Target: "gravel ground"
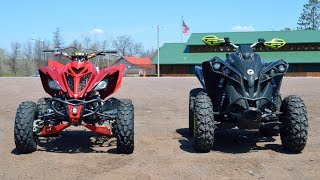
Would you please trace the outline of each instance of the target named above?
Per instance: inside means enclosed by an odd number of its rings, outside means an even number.
[[[30,154],[19,154],[15,148],[13,136],[13,125],[16,110],[20,102],[28,100],[36,101],[40,98],[47,96],[42,87],[39,78],[0,78],[0,144],[0,179],[135,179],[211,179],[215,178],[224,179],[320,179],[320,142],[319,138],[320,130],[320,107],[319,102],[320,78],[284,78],[281,92],[283,97],[292,94],[301,95],[307,107],[309,119],[309,134],[307,146],[301,154],[288,154],[283,151],[279,137],[270,140],[262,140],[254,133],[248,133],[244,138],[244,132],[236,131],[227,131],[217,134],[215,148],[209,153],[201,154],[194,151],[192,138],[187,134],[188,118],[188,94],[191,89],[200,86],[196,78],[124,78],[122,86],[114,96],[121,98],[131,98],[135,107],[135,152],[130,155],[116,154],[116,144],[115,139],[101,139],[96,135],[87,131],[82,127],[73,127],[63,132],[57,137],[41,138],[37,152]]]

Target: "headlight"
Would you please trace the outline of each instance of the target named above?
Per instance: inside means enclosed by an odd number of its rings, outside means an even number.
[[[49,87],[54,90],[61,90],[60,86],[54,81],[53,80],[49,80],[48,83]]]
[[[284,73],[286,70],[286,69],[285,65],[282,64],[278,66],[278,70],[280,73]]]
[[[221,64],[217,62],[213,64],[213,66],[214,70],[219,70],[221,65],[219,65]]]
[[[94,89],[94,91],[96,91],[104,89],[107,87],[108,81],[106,78],[105,80],[103,80],[96,85]]]
[[[272,77],[276,75],[277,73],[277,69],[276,68],[272,68],[269,73],[270,76]]]
[[[231,71],[228,67],[224,66],[222,69],[222,72],[227,75],[229,75]]]

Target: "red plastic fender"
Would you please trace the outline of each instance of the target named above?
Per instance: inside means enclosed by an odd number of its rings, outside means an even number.
[[[125,68],[126,66],[123,64],[119,64],[121,65],[112,66],[108,68],[102,69],[100,71],[93,80],[91,84],[90,84],[88,88],[88,92],[92,90],[99,82],[105,78],[109,79],[108,80],[108,84],[106,90],[100,91],[99,92],[101,96],[102,99],[107,98],[105,97],[109,96],[114,93],[120,88],[122,80],[123,74],[124,76]]]

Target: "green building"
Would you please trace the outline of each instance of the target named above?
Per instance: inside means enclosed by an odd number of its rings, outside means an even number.
[[[207,35],[215,35],[220,38],[229,37],[234,44],[250,44],[257,42],[258,38],[264,38],[267,42],[273,38],[277,38],[284,39],[287,44],[281,48],[276,50],[265,48],[259,48],[255,50],[261,55],[262,59],[266,62],[279,59],[285,59],[289,64],[288,75],[295,76],[320,76],[320,30],[302,30],[300,31],[266,31],[244,32],[234,32],[212,33],[192,33],[190,37],[186,43],[165,43],[160,49],[160,75],[189,75],[194,73],[194,66],[199,65],[204,61],[209,60],[215,56],[225,59],[227,53],[233,52],[235,50],[230,46],[222,45],[213,47],[205,45],[202,41],[202,38]],[[158,58],[156,55],[153,59],[153,64],[157,65]]]

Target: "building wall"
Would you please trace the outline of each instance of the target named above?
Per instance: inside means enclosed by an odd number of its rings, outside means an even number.
[[[127,65],[126,66],[126,74],[134,74],[141,75],[145,73],[148,74],[155,74],[155,69],[153,68],[145,68],[132,64],[125,60],[126,59],[121,58],[121,59],[117,61],[114,65],[123,64]]]
[[[320,75],[319,70],[320,72],[320,62],[319,64],[315,63],[311,63],[313,64],[289,64],[288,75],[291,76],[318,76]],[[182,76],[194,74],[195,73],[194,70],[195,65],[160,65],[160,74],[165,76],[166,75],[170,76],[171,75],[182,75]]]
[[[194,65],[160,65],[160,74],[173,74],[171,75],[176,74],[194,74]]]
[[[140,67],[130,63],[122,58],[123,59],[118,60],[115,64],[116,65],[121,64],[125,64],[127,69],[142,69]]]

